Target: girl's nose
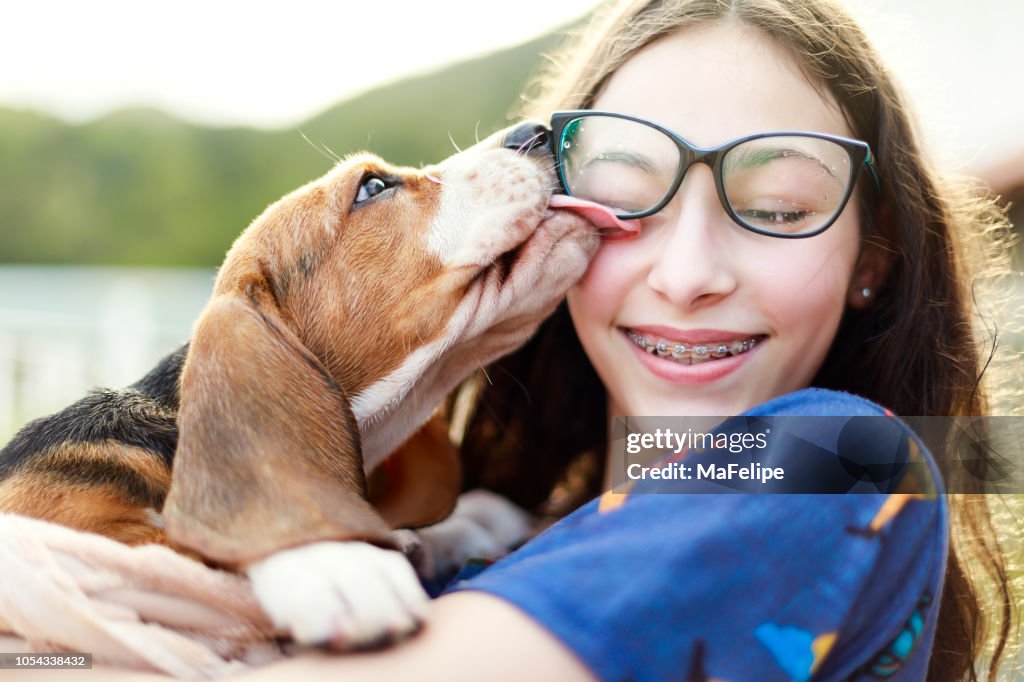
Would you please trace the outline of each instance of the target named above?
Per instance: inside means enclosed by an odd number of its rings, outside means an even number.
[[[665,222],[658,227],[662,239],[656,240],[654,260],[647,278],[647,285],[681,309],[692,309],[709,305],[731,293],[738,284],[734,259],[740,255],[728,253],[731,222],[721,205],[717,195],[712,170],[703,164],[695,164],[688,172],[674,199],[659,219]]]

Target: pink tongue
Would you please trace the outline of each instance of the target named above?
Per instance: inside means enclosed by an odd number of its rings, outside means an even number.
[[[595,226],[599,228],[609,228],[614,227],[627,232],[639,232],[641,224],[639,220],[623,220],[617,217],[608,207],[589,201],[560,194],[553,194],[549,202],[549,209],[567,209],[575,212],[587,219]]]

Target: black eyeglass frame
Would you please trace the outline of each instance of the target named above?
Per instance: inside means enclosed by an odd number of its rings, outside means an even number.
[[[831,227],[841,215],[854,191],[857,175],[862,167],[867,167],[878,189],[880,181],[874,165],[870,146],[866,142],[829,134],[803,131],[774,131],[757,133],[732,140],[713,148],[703,148],[692,145],[675,132],[648,120],[620,113],[595,110],[566,110],[554,112],[550,120],[552,150],[557,165],[559,181],[565,194],[573,196],[563,172],[563,146],[569,123],[583,117],[606,117],[622,119],[645,125],[664,134],[676,144],[680,154],[680,160],[674,177],[664,196],[652,207],[643,211],[616,215],[623,220],[637,219],[653,215],[665,207],[675,195],[689,169],[696,163],[704,163],[712,169],[717,193],[721,204],[731,219],[741,227],[756,233],[779,238],[798,239],[816,236]],[[743,143],[758,139],[779,136],[816,138],[833,142],[845,150],[850,158],[850,174],[846,186],[846,191],[832,218],[823,225],[810,232],[794,234],[775,232],[746,223],[731,207],[725,192],[723,177],[723,160],[729,151]]]

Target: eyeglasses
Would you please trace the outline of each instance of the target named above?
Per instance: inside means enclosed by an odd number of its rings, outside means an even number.
[[[804,238],[820,234],[835,222],[850,199],[859,169],[865,165],[879,186],[868,143],[826,134],[806,132],[770,132],[746,136],[713,148],[694,147],[674,132],[646,120],[610,112],[581,110],[556,112],[551,116],[552,140],[562,186],[566,194],[611,207],[619,218],[634,219],[649,216],[663,209],[674,196],[693,163],[704,163],[711,167],[719,199],[727,214],[740,226],[757,233],[782,238]]]

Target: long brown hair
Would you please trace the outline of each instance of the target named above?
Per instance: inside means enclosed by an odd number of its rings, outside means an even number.
[[[830,0],[634,0],[606,6],[563,54],[555,57],[531,99],[529,117],[545,120],[553,109],[587,108],[613,73],[638,50],[662,37],[699,23],[733,21],[757,28],[792,54],[811,82],[829,93],[841,108],[853,136],[871,144],[882,185],[880,192],[860,192],[863,237],[892,252],[894,264],[867,311],[848,311],[813,385],[854,392],[904,415],[982,415],[989,409],[980,382],[983,355],[975,334],[969,284],[979,263],[990,270],[1006,264],[996,256],[1009,250],[997,238],[1007,227],[999,211],[972,192],[958,190],[925,160],[908,104],[868,40],[848,13]],[[607,446],[605,389],[584,355],[564,304],[524,348],[489,367],[485,378],[466,385],[459,398],[468,409],[462,437],[467,487],[487,486],[525,505],[563,512],[598,491]],[[987,495],[950,495],[954,532],[928,680],[935,682],[977,678],[973,661],[989,655],[988,677],[994,678],[1015,617],[1005,559],[992,525]],[[978,576],[991,580],[983,609]],[[982,650],[994,630],[992,650]]]

